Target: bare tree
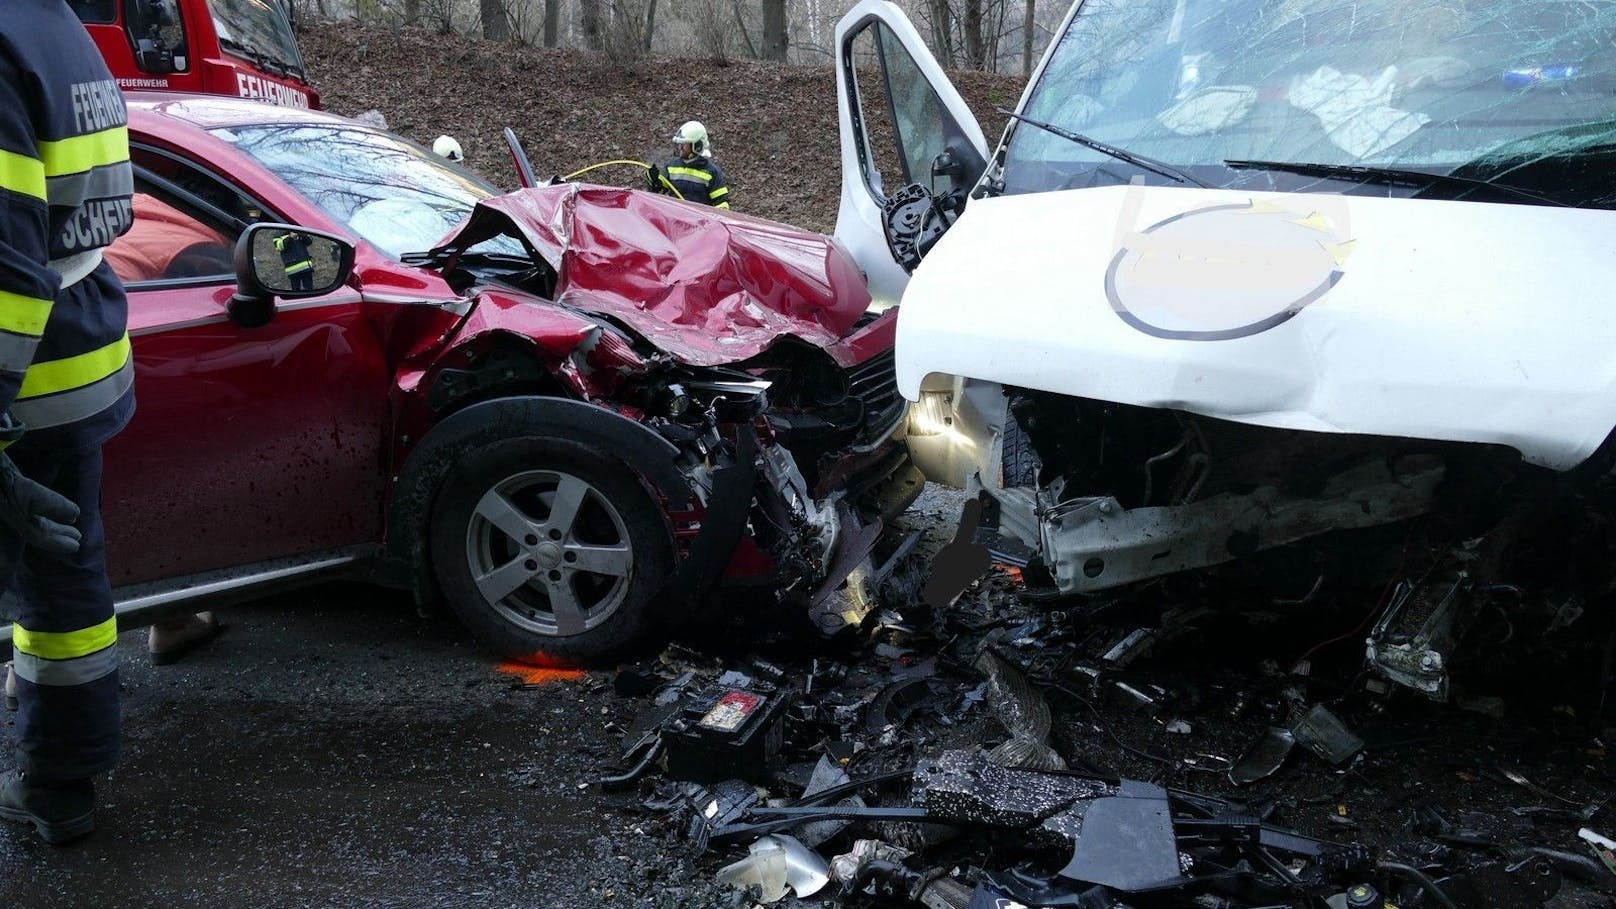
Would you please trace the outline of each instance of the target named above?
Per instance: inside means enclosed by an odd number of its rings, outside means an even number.
[[[643,35],[643,51],[647,54],[651,51],[655,28],[658,0],[648,0],[645,16],[645,23]]]
[[[786,62],[789,45],[789,36],[787,26],[787,0],[762,0],[763,19],[762,42],[764,59]]]
[[[603,34],[601,18],[601,0],[580,0],[581,20],[581,26],[586,47],[596,51],[601,50]]]
[[[984,0],[964,0],[964,9],[962,18],[964,45],[967,66],[974,69],[984,69],[987,61],[987,46],[984,34]]]
[[[953,68],[956,64],[956,55],[954,37],[954,15],[950,0],[928,0],[928,10],[933,39],[932,43],[934,53],[938,58],[940,64],[946,68]]]
[[[544,0],[543,27],[543,47],[552,48],[557,47],[560,13],[563,0]]]
[[[1022,55],[1022,76],[1030,76],[1033,62],[1033,52],[1036,23],[1035,13],[1036,5],[1036,0],[1024,0]]]
[[[760,56],[751,38],[742,9],[740,0],[731,0],[737,29],[745,44],[748,56],[755,59]]]
[[[479,5],[483,36],[487,41],[509,41],[511,36],[510,23],[502,0],[479,0]]]

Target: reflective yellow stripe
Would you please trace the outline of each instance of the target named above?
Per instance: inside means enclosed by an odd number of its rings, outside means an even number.
[[[305,260],[288,266],[283,266],[284,273],[288,275],[299,273],[311,269],[313,265],[311,260]]]
[[[713,207],[723,209],[730,209],[731,207],[729,202],[725,201],[717,204]]]
[[[62,140],[38,142],[40,155],[44,165],[45,176],[52,177],[83,172],[99,166],[118,163],[129,159],[127,126],[119,126],[97,132]]]
[[[46,199],[45,181],[46,177],[43,162],[38,159],[8,151],[0,150],[0,188],[19,194],[33,197],[42,201]]]
[[[710,199],[718,199],[728,195],[730,189],[726,186],[711,191],[709,194]]]
[[[36,337],[42,335],[53,305],[53,300],[35,298],[2,290],[0,290],[0,329],[14,333]]]
[[[670,176],[682,176],[697,180],[703,183],[709,183],[713,175],[705,171],[697,169],[680,167],[671,167],[667,169]]]
[[[31,631],[18,624],[13,627],[12,644],[17,651],[46,659],[59,660],[73,659],[97,652],[115,643],[117,635],[117,621],[115,616],[91,627],[69,632],[47,632]]]
[[[87,353],[63,359],[36,363],[29,367],[17,396],[19,400],[66,391],[90,385],[119,371],[130,358],[130,344],[127,332],[118,341]]]

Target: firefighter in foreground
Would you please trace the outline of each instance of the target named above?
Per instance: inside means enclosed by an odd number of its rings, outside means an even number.
[[[113,768],[120,754],[116,624],[105,563],[99,501],[102,444],[126,424],[133,412],[133,364],[126,328],[126,295],[100,251],[130,227],[132,183],[124,99],[87,33],[64,0],[9,0],[0,27],[0,373],[0,584],[18,594],[22,606],[12,637],[19,709],[15,723],[18,766],[0,781],[0,818],[33,824],[46,841],[57,845],[92,831],[95,795],[91,778]]]
[[[685,200],[705,203],[724,210],[731,207],[730,191],[722,171],[712,157],[711,145],[705,127],[698,121],[689,121],[682,125],[672,138],[677,154],[662,166],[665,175]]]

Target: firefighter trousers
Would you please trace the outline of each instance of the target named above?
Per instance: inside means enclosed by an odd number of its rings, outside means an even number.
[[[105,562],[105,543],[100,511],[102,456],[100,447],[31,449],[26,438],[7,451],[23,474],[74,501],[80,508],[81,547],[69,555],[41,552],[0,531],[0,586],[21,603],[12,641],[18,700],[16,727],[18,766],[36,780],[80,780],[110,770],[118,760],[120,723],[115,614]]]

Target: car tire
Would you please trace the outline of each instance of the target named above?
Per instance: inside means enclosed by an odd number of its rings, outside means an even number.
[[[642,480],[621,461],[595,448],[562,439],[529,437],[498,441],[469,452],[449,470],[434,503],[429,534],[433,570],[448,604],[482,644],[504,658],[543,665],[588,666],[607,664],[657,641],[665,627],[656,614],[657,596],[673,573],[674,547],[665,513]]]
[[[1032,487],[1037,485],[1040,463],[1030,438],[1013,415],[1007,413],[1005,424],[1001,432],[1001,467],[1003,488]]]

